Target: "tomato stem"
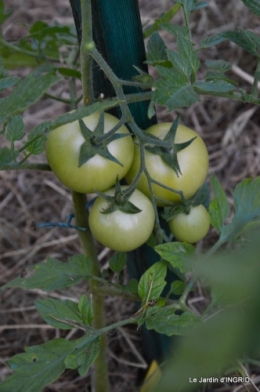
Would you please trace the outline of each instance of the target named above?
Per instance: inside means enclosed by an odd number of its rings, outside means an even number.
[[[94,377],[93,382],[96,392],[108,392],[109,390],[108,374],[106,356],[106,335],[102,335],[100,342],[100,351],[98,356],[94,363]],[[105,325],[105,318],[104,299],[103,295],[99,292],[98,288],[100,284],[99,280],[92,279],[90,282],[90,287],[92,295],[92,303],[94,315],[92,326],[96,329],[102,329]],[[93,277],[100,277],[101,274],[97,257],[96,249],[91,231],[91,230],[78,232],[84,253],[86,256],[90,257],[93,262],[92,273]],[[76,225],[80,227],[88,227],[88,211],[86,208],[86,198],[84,193],[72,192],[72,195]]]
[[[82,37],[80,49],[83,97],[85,106],[94,100],[93,88],[92,59],[89,52],[95,47],[92,37],[92,17],[91,0],[81,0],[82,28]],[[106,335],[104,334],[100,338],[99,354],[94,363],[94,373],[92,381],[92,387],[95,392],[109,392],[109,384],[106,351]],[[104,297],[98,292],[99,282],[95,280],[90,280],[90,288],[92,295],[92,303],[94,316],[92,324],[93,328],[98,329],[104,328],[105,324],[105,314]],[[92,275],[97,277],[101,277],[100,269],[93,237],[91,231],[78,232],[85,255],[88,256],[93,260]],[[85,195],[77,192],[72,192],[75,216],[77,226],[82,227],[89,227],[88,220],[88,212],[86,205]]]

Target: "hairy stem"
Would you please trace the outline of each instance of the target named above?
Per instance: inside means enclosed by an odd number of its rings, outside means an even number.
[[[80,50],[83,96],[83,101],[86,106],[88,104],[94,100],[93,89],[92,66],[92,59],[89,53],[89,49],[94,44],[92,40],[92,23],[91,0],[81,0],[82,28],[82,38]],[[100,349],[99,354],[94,363],[94,373],[92,381],[92,389],[96,392],[109,392],[109,385],[107,364],[106,351],[106,335],[102,334],[100,342]],[[92,303],[94,315],[92,326],[96,329],[102,329],[105,325],[105,315],[104,296],[98,292],[99,282],[93,279],[90,282],[90,288],[92,295]],[[101,277],[100,269],[97,257],[96,250],[92,235],[90,231],[86,231],[79,233],[84,251],[86,255],[90,256],[93,261],[92,275],[96,277]],[[86,204],[85,195],[73,192],[73,200],[76,220],[76,224],[81,227],[88,227],[88,212],[86,208]]]
[[[101,338],[100,345],[100,353],[94,364],[94,381],[93,379],[94,387],[96,392],[109,392],[108,375],[106,363],[106,337],[104,333]],[[103,295],[100,293],[98,288],[100,284],[98,280],[92,279],[90,282],[90,287],[92,295],[92,304],[94,313],[94,317],[92,325],[94,329],[100,329],[104,328],[105,324],[104,299]],[[92,275],[95,277],[100,277],[100,270],[96,250],[91,231],[87,230],[85,231],[79,231],[78,234],[80,238],[83,250],[85,255],[91,258],[93,263],[92,270]],[[73,201],[76,225],[80,227],[88,227],[88,211],[86,208],[86,198],[84,194],[72,192],[72,197]]]

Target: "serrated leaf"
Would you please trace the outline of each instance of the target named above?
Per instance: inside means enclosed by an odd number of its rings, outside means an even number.
[[[14,142],[22,139],[25,134],[24,127],[24,125],[22,117],[19,115],[15,116],[14,116],[8,124],[7,126],[7,130],[5,134],[6,137],[8,141]]]
[[[157,32],[154,32],[151,36],[148,42],[147,47],[147,62],[152,64],[161,62],[167,60],[166,46],[163,40]]]
[[[179,4],[175,4],[172,8],[157,19],[155,21],[152,26],[148,26],[144,31],[144,37],[146,38],[152,34],[154,32],[160,29],[164,23],[170,22],[170,21],[180,9],[180,5]]]
[[[17,84],[20,80],[20,78],[19,77],[11,76],[9,77],[7,77],[0,79],[0,92],[6,89],[7,88],[11,87]]]
[[[117,252],[110,258],[109,262],[109,266],[112,271],[119,274],[125,267],[126,265],[126,259],[127,261],[126,253]]]
[[[222,37],[231,41],[241,47],[249,53],[255,56],[259,57],[260,53],[259,54],[260,48],[260,37],[256,34],[251,31],[243,29],[239,29],[239,30],[230,31],[222,33],[221,34]]]
[[[185,10],[185,11],[187,14],[191,13],[194,6],[194,3],[196,3],[196,0],[178,0],[177,3],[181,4]]]
[[[37,312],[39,313],[45,322],[52,326],[63,330],[67,330],[72,329],[78,324],[82,324],[82,320],[80,316],[80,312],[79,312],[77,303],[70,300],[59,300],[51,298],[42,299],[36,300],[35,304]]]
[[[210,204],[209,209],[211,219],[211,223],[220,233],[225,223],[225,221],[228,217],[230,213],[230,209],[227,198],[223,189],[218,179],[214,176],[212,176],[211,179],[211,184],[213,191],[214,195],[214,199],[212,200]]]
[[[206,66],[211,69],[224,73],[230,70],[232,66],[229,62],[222,60],[209,60],[207,61],[206,62]]]
[[[78,351],[74,351],[73,354],[68,355],[65,360],[65,365],[67,369],[78,369],[79,374],[81,377],[86,375],[88,372],[90,367],[97,357],[99,353],[100,349],[100,337],[96,337],[96,339],[89,343],[88,346]]]
[[[184,36],[189,37],[189,31],[186,26],[180,26],[176,24],[172,23],[164,23],[166,24],[162,24],[161,27],[162,28],[171,34],[175,36],[177,36],[180,34]]]
[[[193,88],[198,92],[204,94],[202,93],[209,94],[214,94],[233,91],[237,88],[234,85],[224,80],[214,80],[212,81],[198,81],[193,84]]]
[[[0,168],[5,167],[3,166],[8,165],[11,163],[15,161],[19,154],[18,151],[12,150],[6,147],[0,149]]]
[[[144,304],[148,301],[159,298],[166,284],[165,278],[167,271],[167,267],[166,263],[162,262],[157,262],[152,265],[149,269],[145,271],[140,280],[138,286],[138,292],[142,300],[142,304]]]
[[[153,102],[159,104],[167,106],[169,109],[169,111],[177,109],[183,107],[188,107],[192,104],[200,100],[199,96],[193,89],[191,85],[187,83],[185,75],[181,72],[177,70],[170,69],[164,68],[166,67],[156,66],[161,76],[155,83],[155,91],[153,97]]]
[[[192,73],[196,73],[200,66],[200,62],[197,55],[196,51],[194,50],[194,46],[190,39],[185,36],[181,34],[180,33],[177,37],[177,41],[179,53],[181,57],[185,60],[186,60],[186,73],[189,77]]]
[[[232,222],[222,228],[220,239],[221,242],[231,241],[235,240],[242,232],[248,224],[256,221],[260,221],[260,177],[253,180],[250,178],[246,179],[237,185],[234,192],[234,201],[235,213]]]
[[[242,0],[245,6],[249,8],[255,15],[260,16],[260,0]]]
[[[69,258],[67,262],[62,262],[56,259],[48,258],[46,262],[34,265],[30,270],[34,271],[33,275],[27,278],[23,277],[18,277],[3,286],[2,288],[15,287],[31,289],[38,288],[48,291],[71,287],[79,282],[83,279],[91,275],[92,261],[88,258],[82,255],[76,255]]]
[[[189,266],[186,261],[194,257],[195,257],[195,249],[192,245],[184,243],[178,242],[173,242],[171,243],[167,243],[159,245],[154,248],[157,253],[165,260],[169,262],[174,268],[179,268],[180,272],[185,273],[189,271]]]
[[[76,78],[81,80],[81,73],[77,70],[70,68],[64,67],[61,67],[57,68],[58,72],[63,76],[67,77],[71,77]]]
[[[194,6],[193,4],[192,12],[199,10],[208,6],[208,4],[209,3],[205,2],[201,1],[203,2],[195,2]]]
[[[171,283],[171,292],[176,295],[182,295],[186,287],[186,285],[183,281],[177,280],[176,280]]]
[[[47,121],[37,125],[30,133],[28,136],[27,144],[26,148],[29,153],[33,155],[37,155],[43,152],[44,150],[45,143],[46,139],[46,136],[51,124],[51,121]]]
[[[208,82],[214,82],[218,80],[221,80],[228,83],[233,85],[234,86],[238,85],[236,84],[238,83],[234,81],[226,76],[225,75],[223,72],[219,72],[213,71],[215,72],[210,71],[212,72],[207,72],[205,76],[205,81]]]
[[[28,76],[17,84],[10,95],[0,100],[0,121],[5,122],[12,116],[21,112],[39,100],[46,90],[58,82],[60,78],[56,76],[51,74],[47,74],[36,78],[33,74],[29,74]]]
[[[226,39],[220,35],[213,35],[215,36],[211,36],[207,37],[201,41],[200,48],[200,49],[204,48],[208,48],[212,46],[215,46],[221,43]]]
[[[6,362],[15,373],[2,382],[0,386],[0,392],[8,392],[12,391],[19,392],[41,392],[47,386],[59,378],[66,368],[66,359],[69,355],[73,355],[77,356],[77,353],[82,351],[83,349],[87,351],[89,345],[98,338],[93,334],[76,340],[70,341],[62,338],[54,339],[39,346],[34,346],[25,348],[25,353],[16,355]]]
[[[91,324],[92,320],[93,320],[94,314],[91,302],[85,294],[83,294],[80,299],[78,305],[78,309],[80,313],[80,316],[84,324],[88,325]]]
[[[191,86],[186,86],[182,87],[172,95],[170,99],[166,102],[166,106],[168,107],[169,111],[171,111],[184,107],[189,107],[195,103],[200,101],[200,99],[198,95]]]
[[[185,312],[180,315],[176,315],[173,309],[168,309],[166,306],[161,308],[149,308],[146,314],[146,327],[148,330],[152,329],[159,333],[169,336],[178,335],[183,335],[188,332],[189,328],[193,327],[198,324],[199,318],[191,312]]]

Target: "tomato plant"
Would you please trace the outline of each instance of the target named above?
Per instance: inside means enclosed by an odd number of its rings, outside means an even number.
[[[105,191],[115,184],[117,176],[120,179],[124,177],[132,162],[134,149],[132,139],[127,129],[123,124],[115,133],[128,135],[111,141],[107,146],[108,151],[119,163],[97,153],[79,167],[79,161],[81,146],[86,142],[81,130],[78,120],[61,126],[49,132],[46,144],[46,155],[48,162],[58,179],[66,186],[70,189],[82,193],[93,193],[95,190],[100,191]],[[89,130],[93,132],[97,126],[101,114],[95,113],[82,119]],[[104,134],[106,134],[118,124],[118,119],[110,114],[105,113],[104,118]],[[106,146],[101,145],[101,149],[105,150]]]
[[[99,196],[96,200],[90,212],[89,221],[90,229],[97,240],[102,244],[114,250],[122,252],[127,252],[137,248],[147,241],[152,232],[154,226],[155,214],[152,203],[143,193],[136,189],[132,194],[129,199],[130,202],[141,211],[137,213],[126,213],[120,210],[120,205],[117,210],[116,210],[111,213],[102,213],[108,206],[108,202]],[[105,193],[112,196],[114,193],[114,189],[111,189]],[[128,187],[122,187],[123,191]]]
[[[204,142],[200,136],[194,131],[182,125],[178,125],[174,143],[184,143],[196,137],[187,147],[177,153],[177,158],[181,173],[177,174],[175,170],[164,161],[161,156],[152,153],[146,150],[145,153],[145,163],[148,171],[151,178],[170,188],[172,188],[178,191],[182,191],[186,198],[193,196],[203,183],[206,177],[208,169],[208,153]],[[154,194],[158,200],[157,205],[162,206],[167,204],[161,200],[172,202],[180,202],[180,196],[158,185],[153,184],[152,187]],[[136,139],[135,141],[135,151],[132,165],[126,176],[127,181],[131,183],[134,179],[140,167],[140,150]],[[150,127],[145,131],[149,134],[161,139],[164,139],[172,125],[171,123],[161,123]],[[137,187],[145,194],[149,197],[150,193],[147,179],[144,173],[143,173],[138,183]]]
[[[53,170],[59,179],[72,190],[73,212],[67,222],[35,222],[38,230],[49,227],[77,231],[82,247],[82,254],[76,254],[68,247],[68,261],[38,255],[45,260],[36,264],[32,258],[36,254],[26,247],[21,251],[27,255],[22,261],[19,248],[5,254],[19,276],[4,285],[5,289],[15,287],[48,291],[62,289],[66,291],[83,280],[87,286],[81,286],[82,294],[78,299],[44,295],[34,306],[44,321],[57,330],[58,337],[39,345],[33,345],[29,338],[29,348],[6,361],[13,373],[0,384],[0,392],[42,391],[68,368],[74,380],[76,368],[82,381],[92,365],[91,386],[83,385],[82,390],[111,391],[106,352],[106,338],[112,331],[130,324],[168,336],[183,335],[172,362],[167,358],[169,372],[163,370],[163,383],[156,389],[163,391],[194,389],[189,380],[230,371],[246,376],[248,369],[240,361],[249,361],[254,357],[252,364],[259,364],[259,236],[257,232],[256,244],[250,238],[252,226],[260,222],[260,178],[243,180],[234,190],[234,207],[230,216],[229,201],[216,177],[211,178],[213,199],[209,206],[211,222],[219,238],[208,250],[193,245],[207,233],[210,224],[209,213],[201,204],[209,205],[209,193],[202,187],[208,168],[208,154],[204,143],[197,133],[175,121],[156,125],[143,132],[154,120],[154,107],[161,104],[170,112],[188,107],[199,104],[201,94],[259,105],[258,83],[260,78],[259,35],[251,30],[237,29],[208,36],[204,39],[193,40],[189,17],[192,13],[203,9],[207,3],[196,0],[178,0],[174,6],[145,30],[144,35],[148,37],[146,57],[144,45],[139,52],[133,43],[139,35],[142,46],[143,33],[136,7],[138,0],[124,2],[124,13],[117,1],[70,1],[77,26],[78,38],[73,29],[61,25],[48,26],[45,22],[37,21],[20,41],[5,42],[4,35],[14,24],[3,28],[0,41],[4,56],[0,68],[0,91],[4,93],[0,101],[1,136],[6,138],[0,150],[0,170]],[[254,81],[250,92],[232,78],[232,65],[214,54],[210,61],[199,54],[201,50],[220,44],[223,40],[230,40],[255,57]],[[30,132],[23,121],[22,112],[47,94],[49,99],[65,102],[74,112],[38,124]],[[105,296],[115,296],[141,303],[141,309],[127,318],[114,322],[105,317]],[[150,268],[127,283],[120,275],[126,264],[127,256],[123,253],[138,248],[151,236],[148,245],[128,255],[128,265],[141,272],[148,263]],[[22,79],[7,73],[6,64],[23,65],[25,61],[38,68]],[[104,245],[115,251],[106,264],[100,265],[92,234]],[[0,212],[20,189],[26,189],[20,176],[17,187],[7,188]],[[179,241],[171,241],[164,229],[157,206],[167,206],[162,217],[169,220],[170,229]],[[3,244],[9,243],[9,227],[13,226],[19,232],[25,220],[10,215],[11,222],[7,227]],[[47,91],[64,77],[64,84],[69,81],[69,98],[63,99],[59,88]],[[100,194],[89,213],[84,192],[95,192]],[[171,51],[160,35],[161,28],[174,36],[174,44]],[[29,157],[43,153],[47,133],[46,155],[49,163],[30,161]],[[260,15],[259,0],[242,0],[256,15]],[[220,121],[208,122],[209,115],[195,117],[211,131]],[[201,282],[201,294],[199,300],[191,292],[197,277]],[[171,20],[180,9],[186,26],[179,26]],[[1,329],[7,335],[15,326],[9,316]],[[157,339],[148,339],[150,352],[159,347]],[[120,120],[103,112],[114,109],[120,113]],[[147,63],[156,70],[156,81],[148,73]],[[119,180],[126,176],[130,186],[120,188]],[[16,197],[28,217],[28,212],[23,197]],[[34,236],[25,241],[39,249]],[[63,238],[51,242],[55,247],[53,254],[57,255],[56,243],[64,243]],[[1,13],[0,26],[8,17],[8,12]],[[113,46],[101,40],[108,37],[113,39]],[[76,80],[82,80],[82,91],[77,89]],[[32,234],[26,225],[22,237]],[[0,10],[4,10],[4,1],[0,0]],[[27,275],[28,261],[33,264]],[[193,107],[185,116],[185,121],[193,111]],[[135,144],[127,129],[135,135]],[[132,23],[125,23],[127,13]],[[222,144],[214,142],[213,150]],[[132,21],[139,22],[139,31]],[[113,18],[107,18],[108,8]],[[79,57],[78,42],[82,43]],[[42,323],[33,327],[42,329]],[[136,53],[141,61],[136,63]],[[194,307],[202,298],[203,303]],[[33,190],[27,195],[34,197]],[[131,52],[133,61],[127,56]],[[83,107],[76,107],[82,101]]]
[[[178,214],[172,218],[168,222],[170,230],[174,235],[177,240],[184,242],[193,244],[205,237],[209,230],[210,224],[210,216],[206,208],[202,205],[191,207],[191,208],[188,214],[182,213]]]

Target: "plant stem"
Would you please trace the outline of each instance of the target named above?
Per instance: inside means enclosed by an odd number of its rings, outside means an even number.
[[[94,98],[93,92],[92,73],[92,59],[89,53],[88,48],[92,43],[92,23],[91,4],[91,0],[81,0],[82,25],[82,37],[80,50],[81,64],[82,83],[84,104],[86,105],[91,102]]]
[[[16,163],[12,163],[12,164],[2,166],[0,170],[34,170],[47,171],[51,171],[51,169],[49,165],[44,163],[37,163],[39,164],[33,163],[24,163],[20,164]]]
[[[108,375],[106,363],[106,337],[104,333],[101,338],[100,345],[100,353],[99,355],[94,363],[94,386],[95,392],[109,392]],[[92,294],[92,303],[94,314],[93,324],[92,325],[94,329],[101,329],[105,327],[104,304],[104,297],[98,290],[99,284],[100,284],[98,280],[92,279],[90,282],[90,287]],[[93,262],[92,275],[96,277],[100,277],[100,270],[96,250],[91,231],[87,230],[85,231],[79,231],[78,234],[80,238],[84,254],[90,258]],[[72,192],[72,195],[76,225],[82,227],[88,227],[88,211],[86,208],[86,199],[85,195],[77,192]]]
[[[82,37],[80,50],[83,98],[85,106],[94,100],[93,89],[92,64],[92,59],[89,53],[89,48],[94,44],[92,38],[92,23],[91,0],[81,0],[82,28]],[[92,388],[94,392],[109,392],[109,384],[107,364],[106,351],[107,346],[106,341],[106,335],[102,334],[100,342],[100,349],[99,354],[94,363],[94,373],[92,381]],[[98,292],[99,282],[94,279],[90,281],[90,288],[92,295],[92,303],[94,316],[92,324],[93,328],[97,329],[101,329],[105,327],[105,315],[104,296]],[[93,262],[92,275],[99,278],[101,275],[100,269],[97,257],[96,250],[91,231],[79,232],[84,251],[86,255],[90,256]],[[88,212],[86,208],[86,204],[85,195],[73,192],[73,199],[76,221],[76,225],[83,227],[88,227]]]

